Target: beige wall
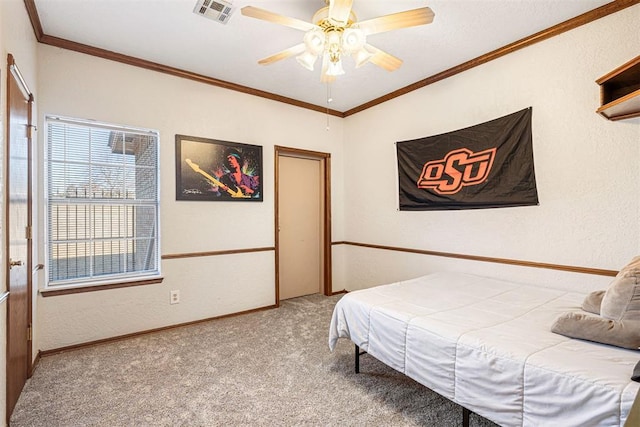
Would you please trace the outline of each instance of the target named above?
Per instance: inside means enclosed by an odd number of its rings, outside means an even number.
[[[331,153],[333,210],[333,239],[342,241],[342,148],[343,120],[330,117],[330,130],[326,130],[326,115],[239,93],[56,48],[42,45],[39,49],[40,109],[43,113],[97,120],[158,130],[160,134],[161,212],[161,254],[170,254],[267,247],[274,247],[274,146],[278,145]],[[163,284],[64,296],[40,298],[38,307],[41,320],[38,325],[40,335],[39,348],[45,350],[180,323],[273,305],[275,301],[275,266],[274,251],[221,256],[164,260],[161,265]],[[263,171],[264,201],[259,203],[175,201],[175,136],[180,134],[260,145],[263,149]],[[169,305],[170,290],[180,290],[181,303]],[[39,135],[41,148],[45,134],[43,130]],[[44,252],[40,253],[39,263],[44,261]],[[40,128],[45,129],[40,116]],[[45,275],[41,274],[40,287]]]
[[[640,4],[622,11],[347,118],[345,129],[345,181],[351,184],[345,188],[345,240],[384,245],[617,270],[640,252],[640,172],[640,119],[613,122],[605,120],[594,112],[599,107],[599,89],[596,79],[637,56],[640,51],[640,39],[637,35]],[[398,212],[395,142],[434,135],[466,127],[518,111],[533,106],[533,145],[540,206],[464,211]],[[350,247],[345,252],[348,289],[355,289],[444,269],[491,275],[522,281],[588,289],[605,287],[610,279],[605,277],[540,270]],[[376,171],[376,185],[372,186],[369,179],[371,171]]]

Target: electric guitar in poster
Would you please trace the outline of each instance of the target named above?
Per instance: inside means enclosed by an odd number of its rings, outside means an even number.
[[[189,159],[185,159],[186,163],[196,172],[204,176],[208,181],[222,189],[223,189],[228,193],[234,198],[249,198],[250,196],[243,194],[240,188],[235,191],[204,171],[196,164]]]

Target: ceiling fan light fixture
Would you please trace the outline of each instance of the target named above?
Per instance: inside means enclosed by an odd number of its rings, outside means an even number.
[[[309,31],[305,34],[304,38],[304,42],[306,47],[308,51],[315,55],[321,54],[324,49],[325,41],[325,33],[321,29],[317,28]]]
[[[315,70],[314,69],[314,65],[317,59],[317,55],[314,54],[309,51],[306,51],[300,55],[296,57],[297,62],[302,66],[307,69],[311,71]]]
[[[344,69],[343,68],[341,58],[336,61],[330,60],[328,64],[328,67],[326,73],[329,76],[334,76],[344,75],[345,73]]]
[[[361,30],[353,28],[346,28],[342,36],[342,46],[345,52],[350,53],[354,53],[362,49],[366,42],[366,36]]]
[[[342,36],[341,31],[335,30],[331,30],[326,32],[326,43],[330,51],[338,49],[339,50],[342,43],[341,40],[342,39],[341,34]]]

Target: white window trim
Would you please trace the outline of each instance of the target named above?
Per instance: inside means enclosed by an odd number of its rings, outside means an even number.
[[[147,280],[162,279],[161,268],[161,231],[160,205],[161,201],[160,168],[160,132],[154,129],[114,124],[87,119],[72,118],[49,114],[45,114],[44,119],[45,134],[44,138],[43,167],[44,219],[44,236],[45,280],[44,287],[41,292],[87,288],[98,286],[105,286],[130,283]],[[52,284],[49,275],[49,221],[48,211],[49,207],[48,172],[49,163],[48,150],[49,123],[54,121],[60,123],[85,126],[142,135],[153,135],[156,139],[156,190],[157,194],[156,205],[156,236],[157,248],[155,256],[157,269],[151,272],[119,274],[111,279],[107,275],[96,278],[77,279],[65,281],[57,281]]]

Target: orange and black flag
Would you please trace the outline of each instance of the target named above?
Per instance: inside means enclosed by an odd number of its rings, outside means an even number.
[[[521,111],[477,125],[443,134],[396,143],[399,179],[399,210],[454,210],[539,205],[535,179],[532,142],[532,107]]]

